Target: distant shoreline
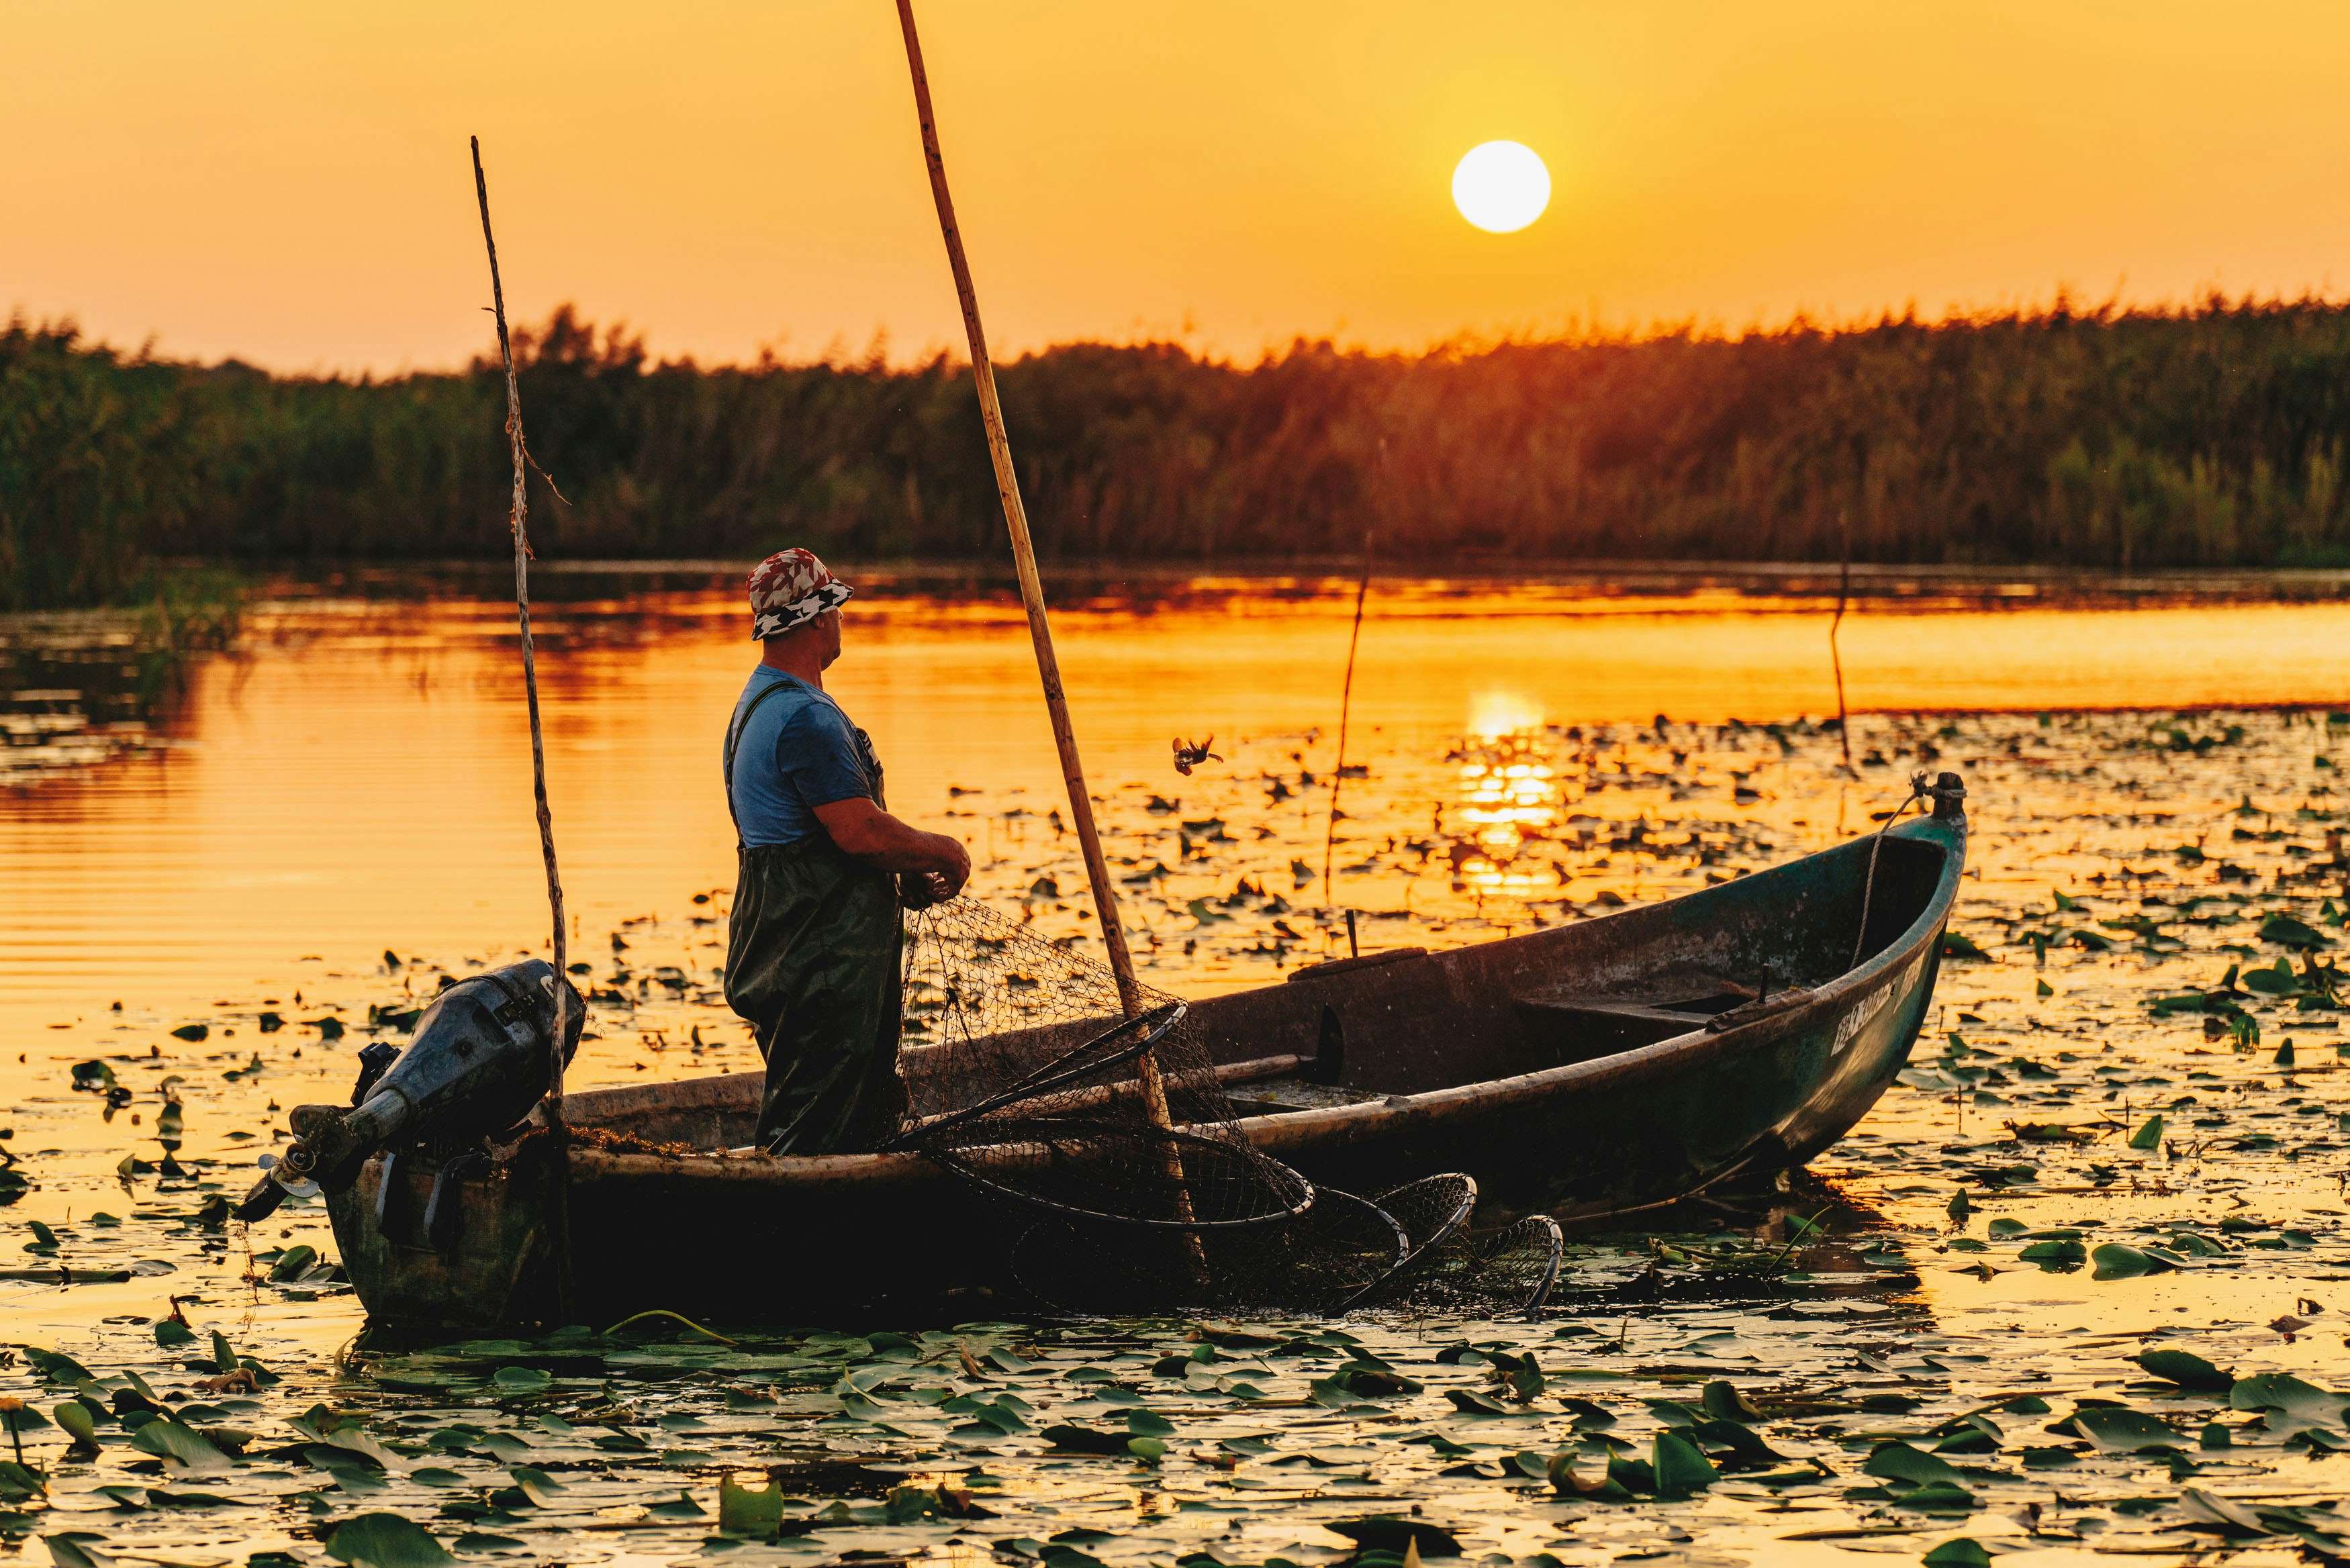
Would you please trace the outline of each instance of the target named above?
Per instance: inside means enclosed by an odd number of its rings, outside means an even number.
[[[2073,566],[1903,566],[1854,562],[1848,586],[1854,604],[1972,604],[1976,607],[2116,607],[2119,604],[2302,604],[2350,598],[2350,566],[2223,566],[2119,572]],[[1608,559],[1553,559],[1549,562],[1450,562],[1443,566],[1372,559],[1372,590],[1436,596],[1452,585],[1486,595],[1507,587],[1585,591],[1593,597],[1690,597],[1720,594],[1756,599],[1836,599],[1844,576],[1835,562],[1612,562]],[[1360,558],[1305,556],[1299,559],[1222,559],[1218,562],[1045,562],[1047,585],[1089,596],[1125,588],[1211,590],[1222,581],[1351,595],[1363,569]],[[481,587],[488,598],[513,593],[513,565],[501,559],[351,559],[270,571],[267,578],[288,587],[357,587],[399,597],[439,581]],[[553,597],[569,597],[563,587],[619,578],[662,590],[734,587],[751,565],[746,559],[540,559],[531,564],[531,582],[545,583]],[[838,557],[828,564],[868,592],[932,592],[946,587],[1013,593],[1012,563]]]

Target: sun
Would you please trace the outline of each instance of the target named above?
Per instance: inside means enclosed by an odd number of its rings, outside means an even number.
[[[1530,148],[1513,140],[1493,140],[1474,147],[1461,159],[1452,177],[1451,190],[1456,207],[1471,224],[1491,233],[1504,234],[1520,231],[1534,223],[1546,208],[1552,192],[1551,176],[1542,159]]]

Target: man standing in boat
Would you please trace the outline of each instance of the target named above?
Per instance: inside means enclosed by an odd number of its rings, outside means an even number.
[[[761,562],[747,580],[754,638],[764,648],[728,724],[723,755],[729,808],[737,827],[739,874],[731,918],[725,994],[732,1008],[753,1025],[766,1069],[757,1142],[773,1153],[804,1155],[870,1149],[896,1131],[907,1103],[897,1064],[900,1023],[900,906],[916,909],[957,894],[970,876],[969,856],[957,839],[916,829],[885,810],[882,769],[868,736],[824,690],[823,673],[843,652],[841,606],[853,593],[809,551],[787,548]]]

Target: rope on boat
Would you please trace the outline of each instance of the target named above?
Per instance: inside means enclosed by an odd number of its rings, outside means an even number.
[[[650,1309],[632,1315],[603,1331],[603,1337],[608,1337],[631,1324],[651,1318],[666,1318],[673,1320],[696,1334],[730,1347],[737,1346],[739,1342],[718,1334],[695,1323],[678,1313],[665,1309]]]
[[[1911,776],[1909,795],[1887,815],[1872,837],[1859,925],[1850,968],[1858,968],[1865,949],[1873,898],[1874,885],[1879,856],[1886,833],[1918,800],[1936,798],[1927,773],[1921,770]]]

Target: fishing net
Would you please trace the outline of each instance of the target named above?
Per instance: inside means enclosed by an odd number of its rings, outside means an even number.
[[[1179,999],[1139,985],[1129,1018],[1110,970],[1076,950],[1081,937],[1051,940],[972,901],[953,899],[909,920],[902,1061],[910,1100],[907,1122],[891,1147],[917,1148],[1001,1201],[1087,1223],[1191,1232],[1270,1223],[1306,1210],[1314,1188],[1289,1168],[1257,1152],[1234,1127],[1239,1118],[1214,1063]]]
[[[1053,939],[960,898],[908,920],[902,1059],[910,1109],[891,1148],[919,1150],[979,1192],[997,1223],[1012,1283],[1042,1307],[1068,1313],[1131,1314],[1199,1309],[1332,1312],[1417,1299],[1424,1283],[1446,1303],[1530,1310],[1545,1295],[1558,1266],[1558,1230],[1550,1223],[1546,1265],[1538,1225],[1472,1239],[1465,1231],[1478,1196],[1473,1179],[1456,1174],[1431,1176],[1368,1199],[1315,1184],[1250,1145],[1209,1045],[1178,998],[1141,986],[1125,1006],[1112,971],[1079,950],[1083,938]]]
[[[1486,1232],[1462,1232],[1431,1250],[1409,1288],[1414,1305],[1473,1313],[1503,1312],[1533,1315],[1540,1311],[1555,1287],[1563,1261],[1563,1234],[1557,1221],[1547,1214],[1534,1214]]]

